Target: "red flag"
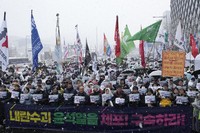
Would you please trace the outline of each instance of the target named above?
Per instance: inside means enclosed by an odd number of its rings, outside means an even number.
[[[190,35],[190,41],[191,51],[194,58],[198,55],[198,49],[196,43],[196,42],[193,35],[191,33]]]
[[[139,50],[141,58],[141,63],[144,68],[146,67],[145,59],[144,52],[144,42],[145,41],[141,40],[139,46]]]
[[[120,40],[119,31],[118,20],[118,16],[116,16],[116,20],[115,33],[114,39],[116,43],[115,49],[115,53],[116,57],[119,57],[120,55]]]

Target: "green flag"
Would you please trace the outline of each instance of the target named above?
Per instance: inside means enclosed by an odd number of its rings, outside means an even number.
[[[131,36],[130,32],[127,25],[126,25],[124,34],[122,34],[121,43],[120,42],[121,51],[120,56],[117,58],[116,59],[117,64],[121,64],[122,60],[135,48],[135,46],[134,42],[131,41],[127,42],[127,41]]]
[[[143,40],[147,42],[155,42],[156,37],[162,21],[161,19],[160,21],[158,21],[155,23],[149,26],[138,32],[133,36],[129,39],[127,40],[130,41],[139,40]]]

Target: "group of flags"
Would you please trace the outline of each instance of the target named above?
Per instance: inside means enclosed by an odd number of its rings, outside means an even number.
[[[116,42],[115,48],[115,52],[116,60],[117,64],[121,64],[123,60],[135,47],[135,45],[133,41],[138,40],[140,40],[139,48],[139,52],[141,57],[141,65],[146,68],[145,57],[145,52],[144,48],[145,42],[151,43],[155,43],[155,40],[158,35],[158,32],[162,21],[161,20],[154,23],[141,30],[132,36],[131,35],[127,25],[126,26],[124,31],[125,32],[121,34],[121,38],[120,39],[119,28],[119,23],[118,16],[116,16],[116,21],[114,38],[115,44]],[[191,50],[191,52],[194,57],[194,58],[199,54],[198,43],[196,36],[192,34],[191,33],[189,37],[190,41],[190,46],[186,46],[186,39],[185,35],[182,30],[181,26],[181,22],[179,22],[177,28],[176,33],[174,39],[174,45],[178,47],[181,50],[188,52],[189,47]],[[6,13],[4,13],[4,17],[0,31],[0,66],[2,66],[2,70],[5,71],[9,63],[8,60],[9,56],[8,53],[8,39],[7,32],[6,17]],[[33,15],[33,13],[31,10],[31,34],[32,50],[33,70],[35,70],[38,66],[38,55],[39,53],[43,48],[36,25]],[[90,53],[89,46],[88,48],[87,38],[86,40],[85,59],[83,64],[82,48],[82,44],[80,38],[78,30],[78,25],[76,25],[75,28],[77,33],[76,37],[75,48],[75,52],[78,58],[77,59],[78,64],[79,62],[79,67],[86,66],[89,64],[92,59]],[[59,22],[59,14],[57,14],[56,34],[55,57],[55,61],[56,61],[58,65],[58,69],[61,74],[62,71],[62,65],[61,67],[62,59],[62,55],[61,42]],[[112,52],[110,44],[109,44],[105,34],[103,34],[104,56],[106,56],[110,57]],[[164,38],[164,42],[168,42],[168,33],[160,34],[159,32],[159,36],[160,38]],[[67,58],[68,54],[68,48],[65,44],[65,41],[64,44],[64,58]]]
[[[189,36],[189,44],[191,45],[187,45],[187,38],[184,36],[187,34],[183,33],[181,25],[181,21],[179,21],[176,31],[174,45],[178,47],[181,50],[187,52],[191,51],[193,57],[195,58],[199,53],[198,42],[199,44],[198,39],[196,36],[196,34],[194,34],[190,33]]]

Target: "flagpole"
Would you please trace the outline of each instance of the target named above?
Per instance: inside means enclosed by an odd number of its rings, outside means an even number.
[[[4,12],[4,22],[6,19],[6,12]]]

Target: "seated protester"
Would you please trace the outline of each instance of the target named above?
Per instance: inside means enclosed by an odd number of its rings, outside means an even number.
[[[50,94],[53,83],[52,80],[48,79],[47,79],[45,83],[45,92],[46,94]]]
[[[140,102],[139,106],[141,107],[145,107],[146,106],[145,101],[145,95],[147,91],[147,88],[143,85],[142,84],[138,90],[140,95]]]
[[[158,90],[157,99],[156,99],[159,104],[159,106],[164,107],[171,106],[172,104],[173,97],[172,94],[171,90],[169,90],[168,85],[166,82],[163,86],[163,89],[160,89]]]
[[[148,107],[152,107],[156,106],[156,98],[154,94],[153,95],[153,90],[152,89],[148,89],[145,96],[145,103]]]
[[[74,103],[74,97],[77,93],[77,91],[73,88],[72,81],[70,80],[66,81],[64,81],[62,82],[63,86],[64,88],[65,86],[63,96],[64,100],[64,104],[71,105],[75,104]]]
[[[76,88],[74,89],[78,90],[79,87],[84,85],[83,84],[83,83],[81,79],[77,79],[76,84]]]
[[[151,87],[150,86],[151,90],[152,88],[153,94],[156,94],[156,91],[160,88],[161,88],[158,83],[153,83]]]
[[[131,88],[130,86],[130,88],[132,92],[132,88],[135,86],[137,86],[137,83],[134,79],[132,82]]]
[[[198,94],[196,98],[195,99],[195,100],[192,104],[193,108],[194,106],[195,111],[197,111],[196,115],[197,114],[199,114],[200,106],[200,94]]]
[[[129,107],[138,107],[140,102],[140,94],[138,90],[138,87],[136,86],[135,85],[132,89],[131,93],[129,95]]]
[[[49,105],[56,106],[57,106],[61,103],[63,99],[62,100],[62,95],[60,94],[58,90],[59,90],[59,86],[55,85],[54,87],[53,85],[50,93],[48,96],[48,99]]]
[[[185,105],[189,105],[188,96],[186,95],[186,91],[181,87],[179,90],[179,94],[176,96],[175,101],[176,105],[181,106]]]
[[[100,75],[100,79],[99,79],[98,84],[100,87],[101,83],[105,80],[105,75],[101,74]]]
[[[32,97],[30,93],[30,89],[27,87],[25,87],[23,91],[20,95],[20,102],[21,104],[30,105],[33,103]]]
[[[2,103],[6,103],[10,100],[11,94],[8,90],[5,85],[1,85],[0,88],[0,102]]]
[[[94,85],[95,84],[91,81],[89,81],[85,87],[85,90],[84,90],[88,96],[89,95],[92,93],[92,89]]]
[[[25,87],[26,88],[30,89],[29,90],[29,93],[32,94],[35,92],[35,88],[32,84],[28,82]]]
[[[87,105],[89,102],[89,98],[85,91],[84,90],[84,86],[80,86],[79,89],[78,93],[74,96],[74,103],[76,106],[83,105]]]
[[[110,89],[111,88],[105,88],[105,92],[101,95],[102,102],[102,106],[114,106],[112,101],[113,95]]]
[[[93,88],[93,90],[89,97],[90,99],[90,105],[102,106],[101,105],[102,102],[101,97],[102,91],[101,91],[99,86],[98,85],[94,85]]]
[[[124,92],[121,86],[117,86],[117,89],[115,93],[114,92],[113,102],[115,107],[122,107],[127,106],[128,101],[128,97],[127,96]]]
[[[172,78],[170,79],[168,79],[168,88],[171,90],[173,90],[176,86],[174,83]]]
[[[188,87],[188,91],[186,91],[186,93],[188,97],[189,103],[193,103],[198,93],[198,91],[195,87],[190,86]]]
[[[11,97],[10,102],[13,103],[19,103],[19,102],[21,91],[20,87],[17,83],[16,85],[15,83],[14,88],[11,92]]]
[[[110,83],[106,84],[105,88],[109,88],[113,94],[115,90],[115,89],[112,84],[113,83],[108,82]]]
[[[35,92],[32,94],[33,99],[34,103],[34,104],[43,105],[48,103],[48,94],[46,94],[42,87],[42,85],[37,85]]]
[[[129,86],[125,83],[125,79],[120,79],[120,83],[119,84],[122,88],[123,89],[129,89]]]

